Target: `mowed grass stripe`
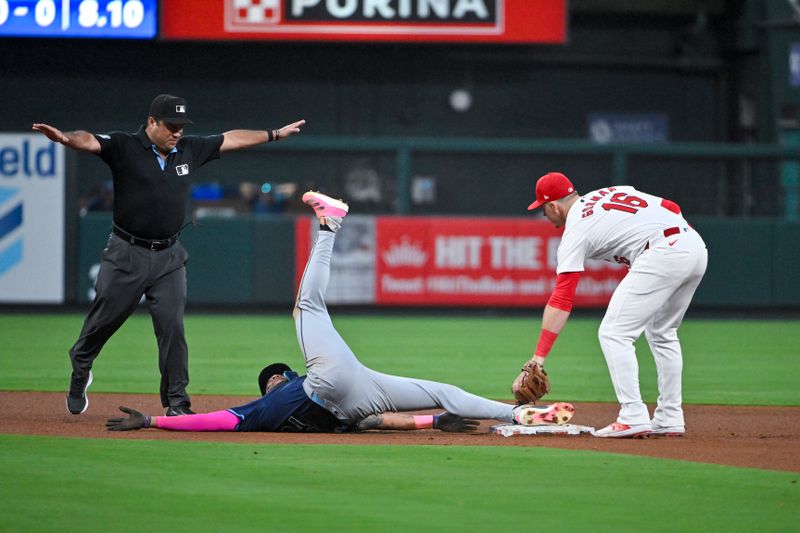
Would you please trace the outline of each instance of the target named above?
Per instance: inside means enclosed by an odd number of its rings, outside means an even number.
[[[511,399],[510,384],[533,347],[540,325],[538,311],[529,317],[335,316],[334,323],[363,363],[379,371],[452,383],[469,391],[496,399]],[[800,405],[800,390],[794,380],[800,335],[800,320],[726,320],[688,319],[681,330],[684,359],[684,400],[688,403],[756,405]],[[280,360],[302,370],[303,360],[297,344],[292,318],[287,315],[188,315],[186,321],[191,373],[190,394],[257,395],[256,375],[264,365]],[[0,314],[0,389],[62,391],[68,387],[70,367],[67,352],[79,333],[83,315]],[[559,338],[546,365],[552,382],[551,400],[615,402],[615,396],[597,338],[598,318],[572,318]],[[140,309],[111,339],[95,363],[92,391],[158,393],[157,348],[150,317]],[[655,367],[646,342],[638,341],[641,386],[645,401],[654,402],[657,396]]]
[[[377,531],[457,531],[534,529],[554,531],[788,531],[800,523],[800,491],[795,474],[609,454],[539,448],[267,445],[27,437],[0,435],[0,529],[7,531],[79,530],[84,531]]]

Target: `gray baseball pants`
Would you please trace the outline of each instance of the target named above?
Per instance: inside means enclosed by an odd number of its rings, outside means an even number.
[[[96,284],[96,296],[84,323],[78,339],[70,351],[74,377],[80,379],[86,378],[103,346],[136,309],[143,294],[146,298],[151,316],[158,345],[159,357],[159,369],[161,373],[160,395],[163,406],[191,405],[186,389],[189,382],[188,367],[188,350],[185,338],[183,319],[186,297],[186,275],[185,264],[189,255],[179,242],[164,250],[156,251],[133,245],[112,234],[104,251]]]
[[[302,278],[293,314],[299,344],[305,357],[307,372],[304,389],[308,396],[321,404],[341,420],[358,421],[368,416],[385,412],[409,411],[440,408],[466,418],[513,421],[513,406],[473,395],[455,386],[431,381],[382,374],[365,367],[357,358],[333,326],[324,299],[330,275],[330,263],[336,233],[320,230]]]

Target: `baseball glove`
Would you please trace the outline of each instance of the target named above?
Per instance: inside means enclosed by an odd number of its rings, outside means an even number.
[[[549,392],[550,388],[549,380],[543,366],[532,361],[528,361],[522,368],[521,372],[512,385],[512,391],[517,401],[521,404],[533,403]]]

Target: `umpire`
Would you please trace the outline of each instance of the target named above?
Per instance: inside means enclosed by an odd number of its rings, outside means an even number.
[[[92,381],[92,364],[106,342],[135,310],[142,296],[146,297],[158,344],[161,400],[168,416],[193,414],[186,388],[189,382],[188,353],[184,330],[183,317],[187,291],[185,264],[189,255],[178,240],[187,209],[190,181],[195,171],[207,162],[219,158],[221,153],[279,140],[299,132],[304,120],[297,121],[277,130],[234,130],[212,136],[184,136],[184,126],[191,124],[186,99],[164,93],[153,98],[146,123],[135,133],[114,132],[106,134],[94,134],[84,131],[63,132],[47,124],[36,123],[32,126],[51,140],[73,149],[97,154],[111,169],[115,194],[112,232],[103,253],[96,285],[96,296],[76,342],[69,352],[73,368],[67,402],[68,412],[81,415],[88,407],[87,390]]]

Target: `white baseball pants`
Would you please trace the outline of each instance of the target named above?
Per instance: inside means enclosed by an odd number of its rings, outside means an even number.
[[[629,272],[614,292],[599,330],[600,344],[608,366],[616,394],[621,407],[617,421],[629,425],[650,424],[651,420],[640,393],[638,365],[633,342],[644,332],[655,361],[657,370],[659,396],[651,423],[662,426],[684,426],[682,406],[682,354],[677,332],[694,294],[706,270],[708,256],[704,241],[696,231],[688,227],[681,227],[681,233],[667,237],[660,234],[650,240],[649,247],[636,258]]]

